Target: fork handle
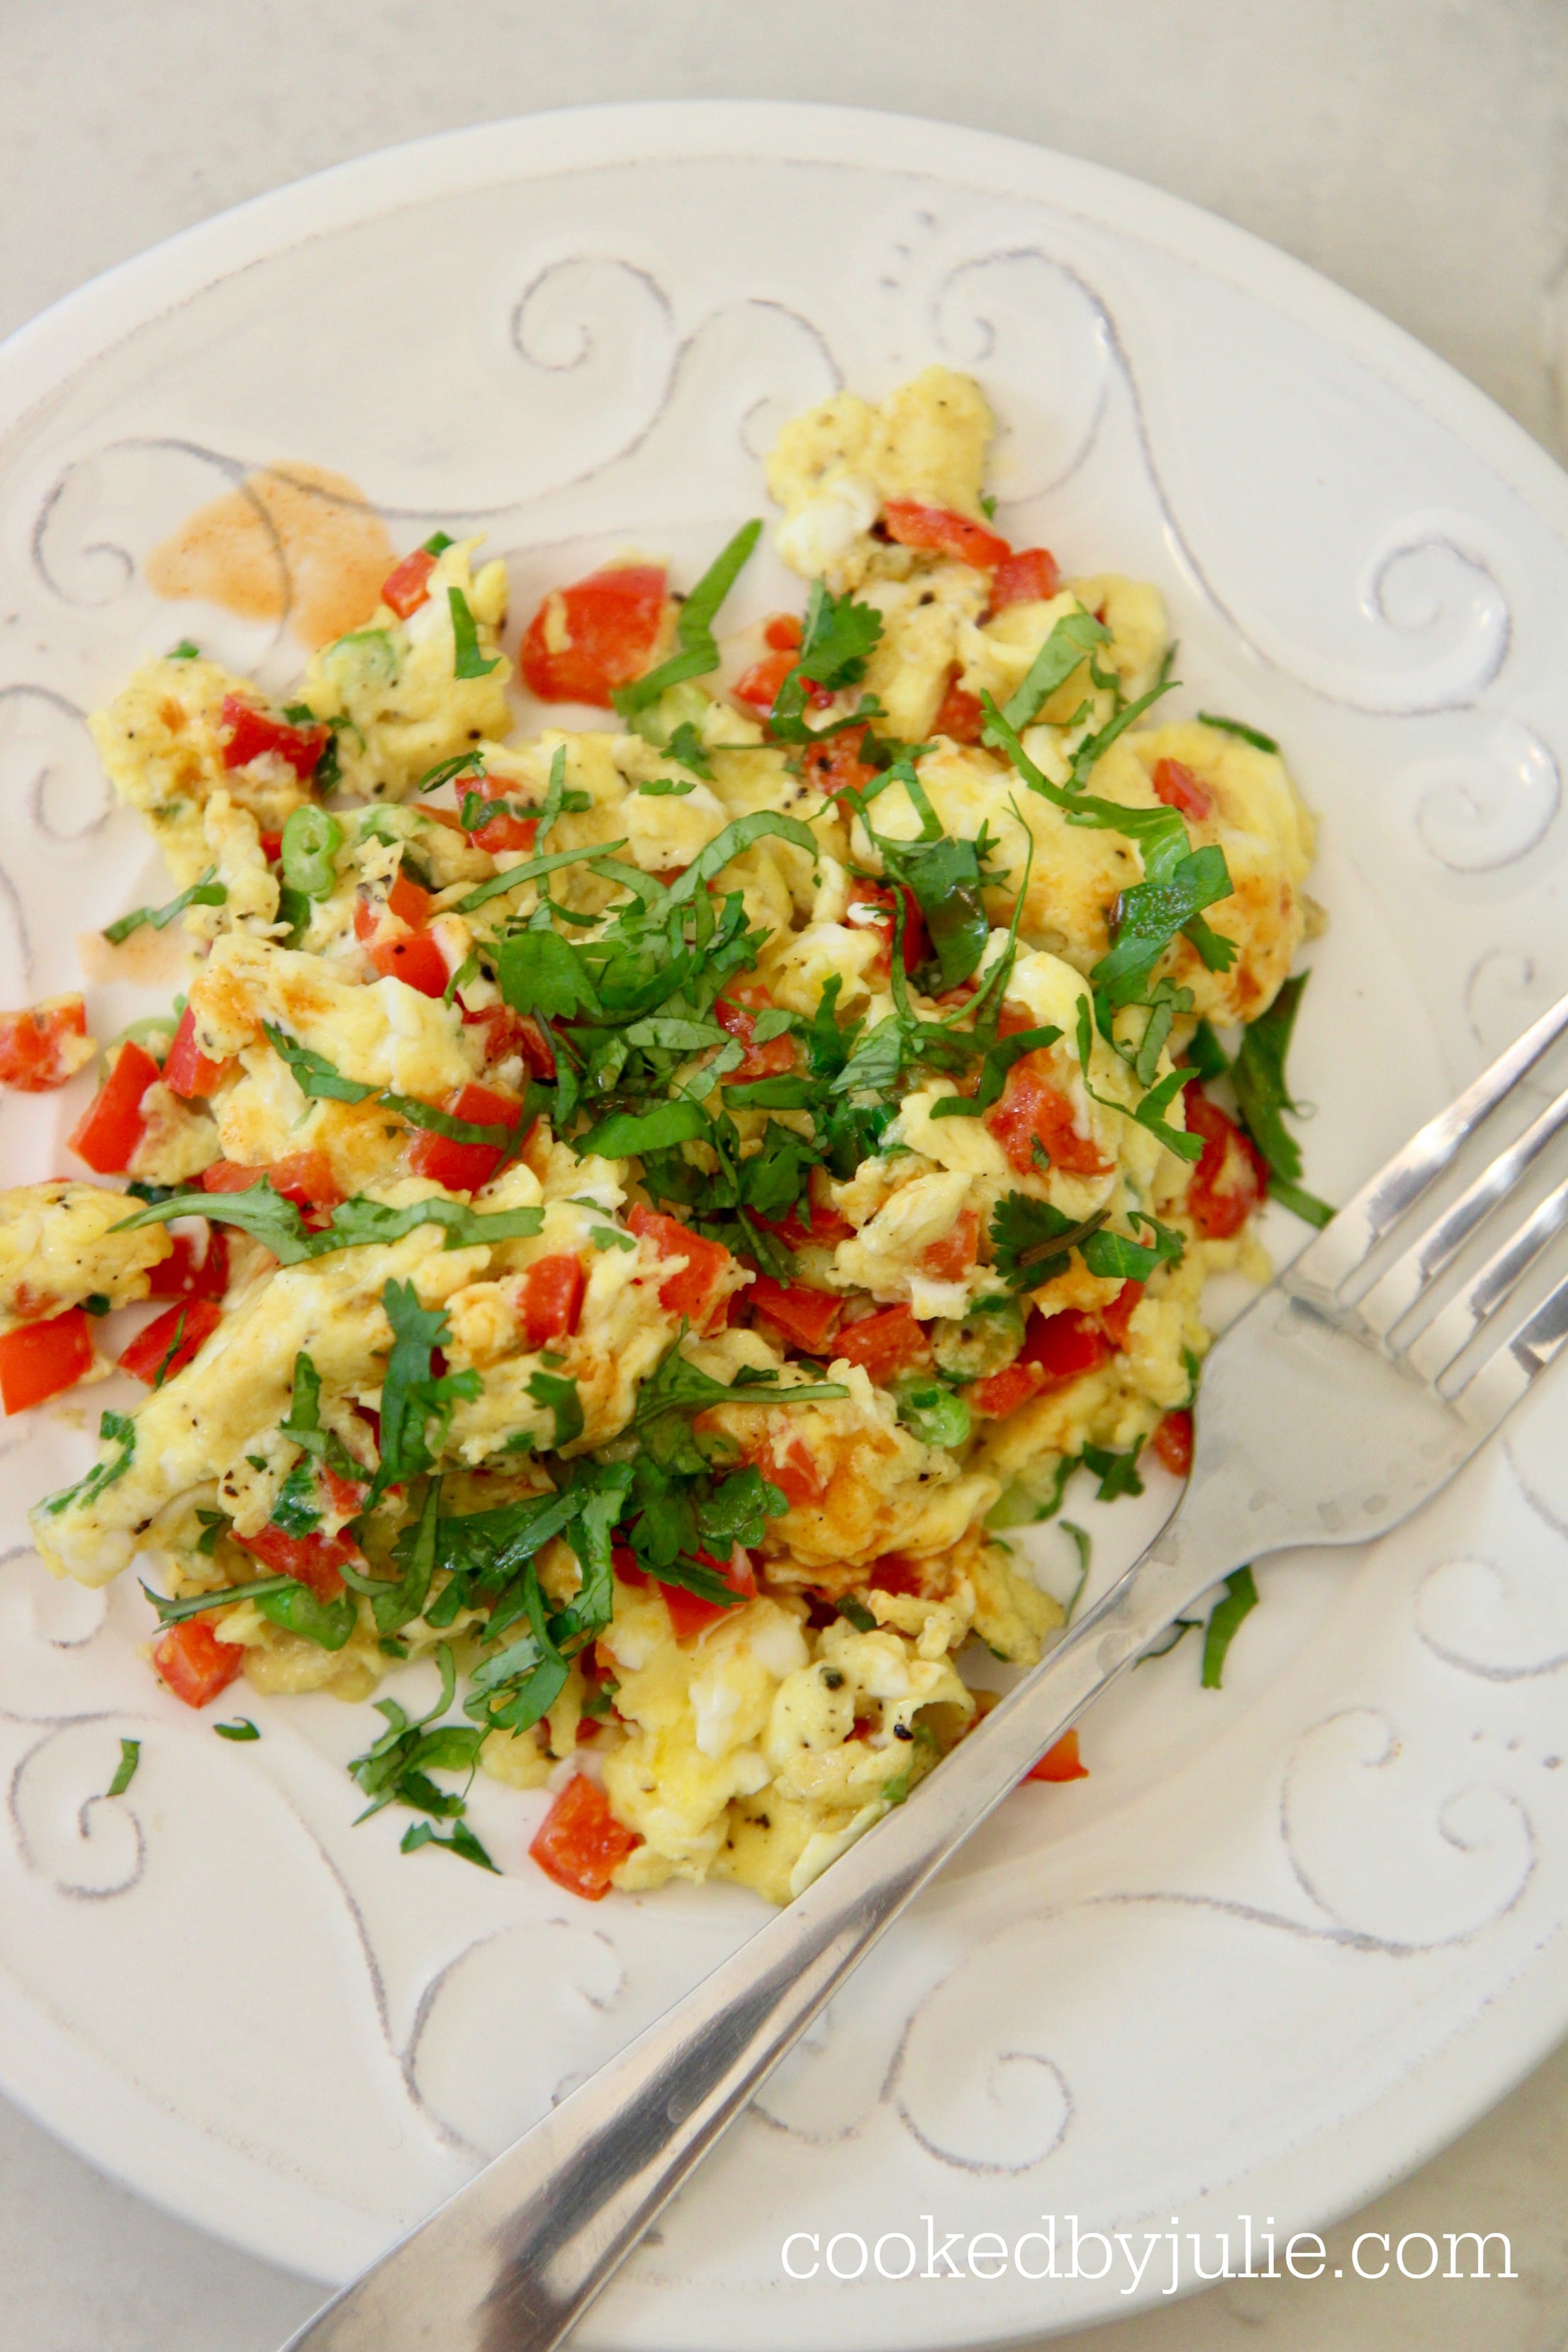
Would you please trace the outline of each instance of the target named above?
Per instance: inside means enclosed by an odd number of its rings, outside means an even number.
[[[1204,1479],[1135,1566],[921,1786],[916,1800],[894,1811],[713,1972],[304,2326],[284,2352],[550,2352],[625,2260],[666,2202],[904,1907],[1088,1705],[1177,1614],[1237,1562],[1226,1549],[1222,1515],[1204,1509]]]

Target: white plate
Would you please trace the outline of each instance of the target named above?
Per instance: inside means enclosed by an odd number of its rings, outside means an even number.
[[[191,232],[76,295],[0,352],[0,1003],[72,985],[75,938],[155,882],[136,820],[110,810],[80,718],[139,655],[184,632],[281,683],[296,656],[255,626],[151,597],[139,564],[162,534],[250,465],[303,458],[353,477],[409,544],[434,524],[487,529],[513,568],[515,610],[599,553],[635,541],[693,568],[762,498],[759,458],[778,420],[844,381],[875,393],[934,358],[976,370],[1004,419],[1002,521],[1016,541],[1161,582],[1183,643],[1181,709],[1232,710],[1278,733],[1325,825],[1317,890],[1331,910],[1299,1041],[1312,1184],[1340,1196],[1564,983],[1557,747],[1567,741],[1568,484],[1519,429],[1393,327],[1239,232],[1109,173],[998,139],[864,113],[729,104],[595,110],[483,128],[350,165]],[[967,2346],[1131,2308],[1125,2281],[788,2282],[780,2266],[787,2232],[998,2231],[1010,2244],[1047,2211],[1101,2231],[1310,2223],[1350,2208],[1465,2126],[1568,2027],[1568,1982],[1553,1946],[1568,1907],[1568,1772],[1559,1771],[1568,1498],[1559,1388],[1417,1523],[1365,1555],[1300,1556],[1270,1570],[1220,1695],[1200,1693],[1192,1649],[1135,1675],[1089,1722],[1088,1783],[1023,1790],[861,1977],[594,2315],[588,2341],[637,2347]],[[542,1800],[481,1788],[477,1826],[509,1865],[500,1881],[433,1855],[401,1859],[392,1819],[355,1831],[344,1761],[378,1719],[325,1699],[251,1706],[266,1738],[236,1749],[157,1689],[137,1651],[152,1622],[132,1584],[102,1598],[55,1588],[21,1555],[0,1581],[0,2083],[66,2137],[135,2188],[255,2250],[327,2278],[346,2275],[738,1941],[759,1916],[732,1888],[574,1905],[522,1859]],[[24,1504],[81,1466],[86,1435],[43,1416],[4,1432],[0,1541],[21,1546]],[[49,1173],[76,1097],[0,1112],[7,1179]],[[100,1802],[124,1732],[144,1741],[131,1796]],[[1131,1549],[1139,1506],[1099,1525],[1101,1572]],[[765,560],[738,606],[761,612],[784,585]]]

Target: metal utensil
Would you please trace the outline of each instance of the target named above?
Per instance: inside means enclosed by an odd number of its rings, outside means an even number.
[[[899,1913],[1087,1705],[1221,1577],[1270,1551],[1379,1537],[1430,1498],[1488,1438],[1568,1339],[1568,1274],[1532,1307],[1509,1301],[1568,1221],[1568,1181],[1526,1209],[1521,1188],[1568,1115],[1568,1092],[1500,1150],[1447,1208],[1419,1222],[1409,1212],[1476,1138],[1491,1144],[1498,1110],[1568,1025],[1565,997],[1370,1181],[1220,1340],[1207,1361],[1193,1472],[1179,1508],[1144,1555],[924,1784],[689,1994],[310,2321],[284,2352],[548,2352],[569,2330],[680,2184]],[[1426,1313],[1427,1292],[1458,1274],[1454,1294]],[[1490,1255],[1464,1279],[1465,1251],[1491,1243]]]

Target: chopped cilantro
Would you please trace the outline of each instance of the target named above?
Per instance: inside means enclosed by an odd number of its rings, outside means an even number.
[[[1121,1497],[1141,1496],[1144,1490],[1136,1466],[1142,1444],[1141,1439],[1129,1452],[1118,1453],[1092,1445],[1084,1445],[1081,1457],[1086,1467],[1100,1480],[1096,1499],[1107,1502]]]
[[[113,1798],[121,1795],[127,1790],[135,1776],[141,1759],[141,1742],[135,1738],[121,1738],[120,1760],[106,1792],[107,1797]]]
[[[474,617],[464,593],[457,586],[448,586],[447,596],[454,637],[454,679],[474,679],[487,676],[499,666],[500,656],[486,659],[481,655]]]
[[[231,1722],[213,1725],[213,1729],[218,1737],[236,1743],[247,1743],[258,1740],[261,1735],[256,1724],[249,1718],[237,1718]]]
[[[101,936],[111,943],[120,944],[136,929],[146,924],[160,931],[192,905],[220,906],[227,902],[227,887],[216,881],[216,866],[209,866],[200,879],[160,908],[140,908],[105,927]]]
[[[478,1398],[481,1387],[476,1370],[437,1376],[432,1371],[432,1353],[451,1336],[444,1309],[421,1307],[413,1284],[388,1278],[382,1294],[382,1305],[393,1330],[393,1343],[382,1385],[380,1410],[380,1459],[366,1501],[369,1508],[391,1485],[408,1482],[433,1467],[435,1455],[456,1403]],[[437,1430],[436,1446],[431,1444],[431,1423]]]
[[[121,1231],[194,1214],[240,1226],[286,1265],[294,1265],[349,1247],[390,1244],[429,1223],[444,1228],[447,1250],[537,1234],[542,1229],[543,1210],[533,1207],[484,1213],[438,1195],[397,1208],[357,1195],[335,1208],[325,1230],[309,1231],[296,1204],[278,1194],[265,1178],[243,1192],[216,1195],[200,1190],[174,1192],[110,1229]]]
[[[748,521],[730,541],[679,606],[675,628],[680,651],[641,678],[614,690],[612,698],[618,712],[628,720],[660,698],[667,689],[718,669],[719,653],[711,624],[761,536],[761,519]]]
[[[1259,1599],[1251,1566],[1245,1566],[1226,1576],[1225,1594],[1211,1612],[1205,1633],[1202,1669],[1202,1687],[1219,1689],[1229,1648],[1243,1621],[1258,1604]]]
[[[1234,735],[1263,752],[1278,755],[1280,748],[1275,740],[1262,731],[1237,720],[1201,710],[1197,715],[1202,723]]]
[[[275,1052],[284,1061],[307,1098],[336,1100],[353,1104],[365,1100],[376,1091],[374,1087],[348,1079],[323,1055],[293,1039],[276,1024],[263,1024],[264,1034]]]
[[[133,1457],[136,1441],[135,1423],[131,1417],[108,1410],[100,1418],[100,1440],[119,1447],[118,1454],[99,1463],[79,1482],[46,1498],[40,1507],[50,1517],[58,1516],[71,1506],[85,1508],[97,1501],[103,1492],[127,1472]]]

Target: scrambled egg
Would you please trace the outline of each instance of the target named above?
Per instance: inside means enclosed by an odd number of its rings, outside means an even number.
[[[1158,589],[1109,573],[1067,580],[1036,550],[1005,597],[984,469],[994,423],[978,383],[933,366],[877,405],[843,393],[785,426],[768,465],[780,551],[850,647],[802,670],[805,730],[780,718],[801,627],[784,623],[766,692],[682,677],[593,730],[510,743],[505,568],[432,541],[425,579],[312,656],[277,743],[234,765],[235,704],[264,708],[255,685],[199,656],[147,662],[90,724],[115,790],[148,819],[177,885],[218,884],[184,919],[201,957],[185,1023],[206,1079],[149,1087],[130,1171],[158,1186],[296,1171],[234,1253],[218,1328],[149,1395],[96,1474],[34,1515],[45,1559],[90,1585],[150,1555],[259,1689],[367,1694],[394,1660],[448,1645],[482,1691],[540,1690],[505,1720],[469,1702],[484,1769],[518,1790],[586,1772],[613,1838],[596,1892],[721,1875],[786,1902],[913,1786],[976,1719],[964,1644],[1030,1664],[1062,1617],[993,1531],[1038,1514],[1086,1444],[1133,1453],[1191,1403],[1209,1274],[1265,1271],[1246,1220],[1262,1188],[1253,1147],[1211,1106],[1193,1138],[1179,1063],[1198,1025],[1250,1022],[1276,998],[1303,936],[1314,828],[1280,757],[1225,727],[1117,717],[1159,688],[1171,640]],[[0,1312],[8,1329],[85,1299],[134,1303],[172,1244],[113,1190],[63,1181],[2,1196]],[[1190,853],[1220,852],[1230,888],[1155,946],[1157,983],[1112,1005],[1096,980],[1150,871],[1151,816],[1176,809]],[[535,632],[552,656],[611,629],[615,573],[556,593]],[[499,1633],[500,1529],[555,1503],[560,1519]],[[658,988],[658,943],[614,963],[645,906],[683,940],[680,986]],[[319,1618],[227,1595],[281,1560]],[[668,600],[652,634],[605,675],[603,702],[671,651]],[[658,1106],[624,1101],[629,1055],[664,1055]],[[908,877],[938,840],[956,878],[925,901]],[[1024,765],[982,718],[1016,699]],[[967,927],[956,981],[939,929],[958,904]],[[984,1049],[942,1048],[972,1014],[989,1021]],[[615,1540],[590,1531],[589,1493],[611,1496]],[[301,866],[284,830],[300,810],[315,828]],[[338,1246],[327,1213],[362,1220]]]

